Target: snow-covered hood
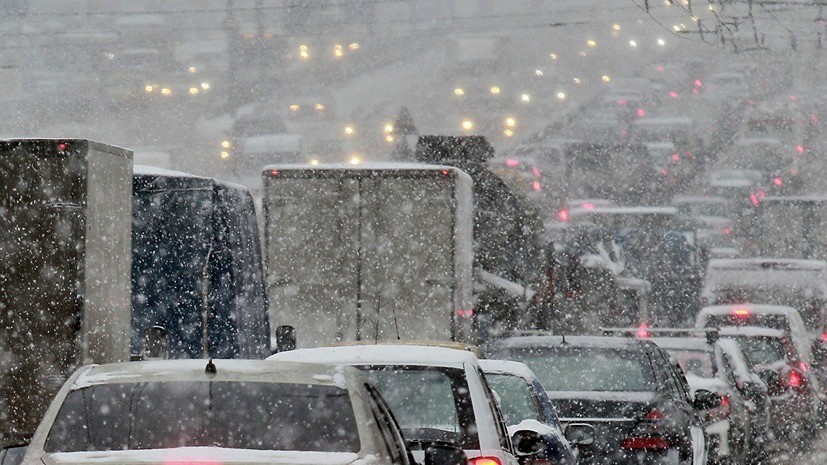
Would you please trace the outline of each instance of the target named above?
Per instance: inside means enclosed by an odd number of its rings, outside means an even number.
[[[347,465],[351,464],[366,465],[378,463],[376,459],[360,459],[357,453],[341,452],[272,451],[266,450],[232,449],[213,447],[182,447],[184,448],[116,451],[76,452],[50,453],[44,454],[43,461],[45,465],[125,464],[156,465],[294,465]]]

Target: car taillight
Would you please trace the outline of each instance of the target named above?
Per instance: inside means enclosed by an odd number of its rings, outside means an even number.
[[[664,414],[659,410],[657,409],[653,409],[643,418],[646,420],[660,420],[665,418]]]
[[[481,456],[468,459],[468,465],[502,465],[500,461],[497,457],[485,456]]]
[[[797,371],[793,369],[789,373],[788,379],[788,383],[789,387],[799,390],[803,388],[805,383],[805,380],[802,374]]]
[[[635,334],[637,338],[643,339],[650,338],[651,336],[651,332],[650,332],[647,324],[646,323],[642,323],[638,328]]]
[[[665,449],[669,448],[669,443],[666,439],[659,437],[633,437],[624,439],[621,444],[621,447],[625,449]]]
[[[561,209],[557,214],[558,219],[562,222],[566,222],[569,221],[570,217],[569,211],[566,209]]]

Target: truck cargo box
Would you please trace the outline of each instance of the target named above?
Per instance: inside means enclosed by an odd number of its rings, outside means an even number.
[[[51,398],[66,378],[80,364],[125,361],[129,359],[130,303],[130,265],[132,153],[127,150],[85,140],[20,139],[0,141],[0,300],[0,417],[0,439],[33,432]]]
[[[271,326],[290,325],[295,327],[300,348],[343,341],[368,341],[401,339],[470,340],[472,305],[472,190],[470,177],[458,168],[420,164],[374,164],[356,167],[348,166],[273,165],[264,170],[265,255]]]

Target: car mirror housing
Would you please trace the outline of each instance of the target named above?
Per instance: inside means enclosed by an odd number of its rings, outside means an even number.
[[[701,389],[695,392],[694,406],[696,410],[708,410],[716,407],[721,405],[721,397],[717,394],[713,392],[706,390]]]
[[[569,443],[574,446],[582,446],[594,444],[594,429],[591,425],[582,423],[570,423],[565,429],[565,436]]]
[[[545,447],[545,443],[541,434],[536,431],[530,430],[517,430],[512,437],[512,442],[518,457],[532,457],[537,455],[544,451]]]

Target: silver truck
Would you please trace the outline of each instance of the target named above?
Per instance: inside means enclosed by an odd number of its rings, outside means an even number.
[[[81,364],[129,361],[132,186],[132,151],[86,140],[21,139],[0,141],[0,300],[0,440],[5,441],[32,433],[53,396],[68,376]]]
[[[310,347],[342,341],[371,341],[404,339],[468,341],[472,339],[472,261],[472,180],[466,173],[453,167],[418,164],[373,164],[356,166],[273,165],[263,171],[265,256],[271,329],[286,325],[295,327],[298,347]]]

